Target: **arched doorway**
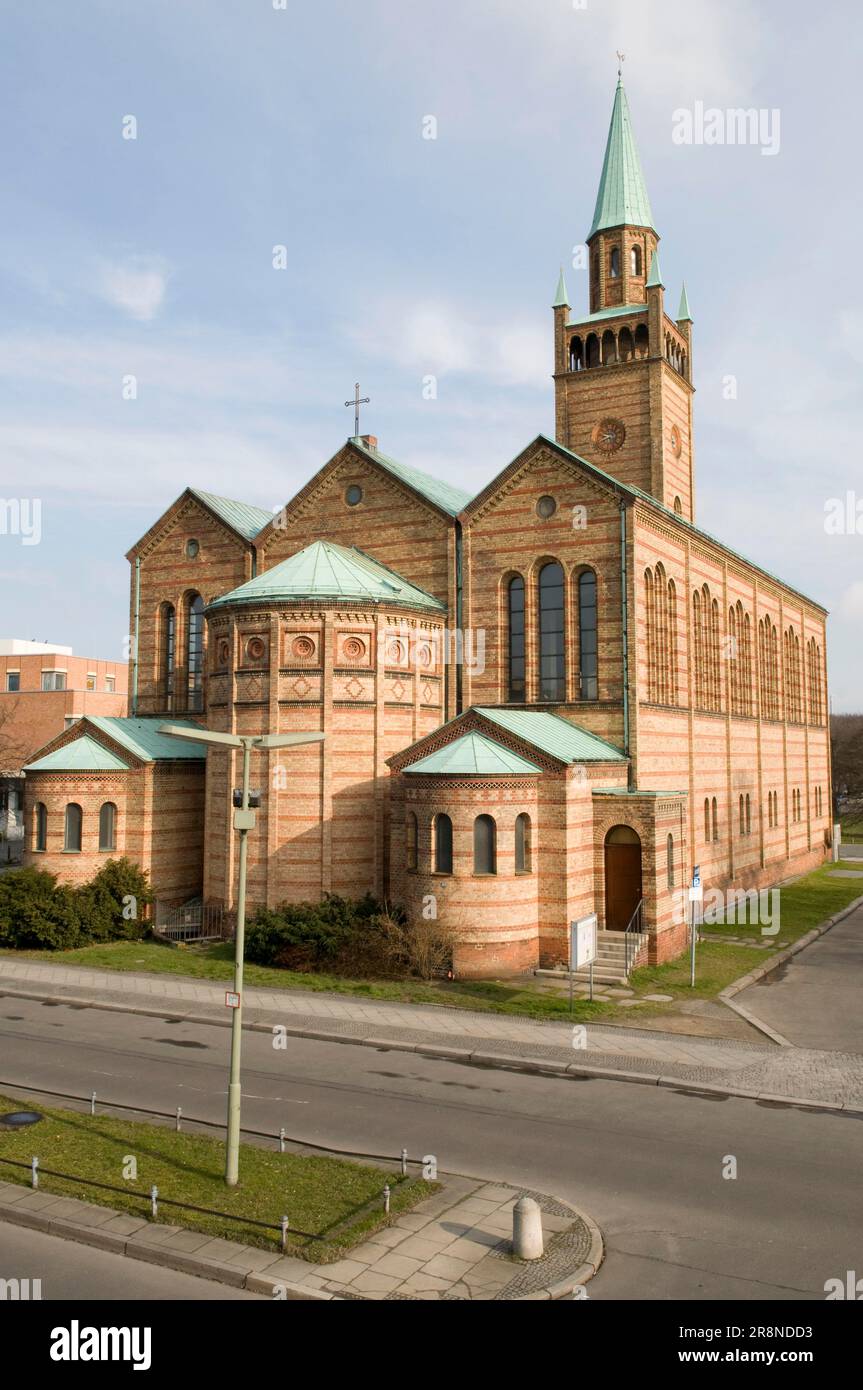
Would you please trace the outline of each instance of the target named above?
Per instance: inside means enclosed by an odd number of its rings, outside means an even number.
[[[628,924],[642,896],[642,847],[638,834],[629,826],[619,825],[612,828],[606,836],[604,849],[605,869],[605,929],[624,931]]]

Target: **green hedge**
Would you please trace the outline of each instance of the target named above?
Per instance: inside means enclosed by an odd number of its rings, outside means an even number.
[[[352,974],[365,972],[376,974],[393,972],[386,928],[393,916],[369,894],[354,901],[330,894],[320,902],[303,902],[259,911],[247,926],[245,957],[256,964],[281,967],[300,971],[349,969]]]
[[[92,943],[118,939],[140,939],[149,933],[149,925],[144,919],[144,908],[153,898],[145,873],[129,859],[108,860],[92,881],[79,887],[59,885],[54,874],[34,868],[15,869],[0,875],[0,947],[20,949],[70,949]]]

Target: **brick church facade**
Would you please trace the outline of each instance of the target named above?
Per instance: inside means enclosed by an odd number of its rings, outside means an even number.
[[[686,943],[685,888],[697,863],[707,888],[762,888],[822,863],[829,843],[831,802],[824,609],[711,536],[696,523],[693,447],[692,322],[684,288],[676,318],[667,313],[655,229],[622,86],[618,84],[588,251],[589,309],[572,311],[562,272],[553,308],[555,439],[538,436],[475,497],[387,457],[370,435],[350,438],[278,515],[188,488],[131,551],[131,630],[137,639],[129,719],[83,719],[39,752],[26,775],[27,860],[74,882],[88,878],[110,854],[127,853],[147,867],[158,897],[177,902],[196,897],[231,908],[237,897],[237,847],[229,795],[241,776],[235,753],[169,739],[158,732],[165,719],[224,732],[323,731],[324,742],[253,755],[253,782],[263,794],[250,844],[248,894],[252,906],[370,891],[418,916],[430,908],[455,936],[455,974],[500,977],[565,960],[569,922],[596,910],[601,930],[619,934],[638,921],[641,959],[670,960]]]

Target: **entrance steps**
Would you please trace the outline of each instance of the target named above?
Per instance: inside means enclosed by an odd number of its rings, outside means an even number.
[[[598,984],[624,985],[628,978],[626,967],[626,932],[599,930],[597,934],[597,954],[593,969],[594,982]],[[647,933],[629,933],[633,961],[637,959],[639,952],[647,940]],[[537,970],[535,974],[567,979],[571,972],[563,968]],[[573,980],[582,983],[588,983],[590,978],[589,966],[572,973]]]

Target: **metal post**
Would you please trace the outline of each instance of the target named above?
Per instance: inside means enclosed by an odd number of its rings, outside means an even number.
[[[389,1213],[390,1209],[390,1204],[391,1190],[389,1184],[386,1184],[383,1191],[384,1203],[384,1209],[385,1213]]]
[[[696,916],[695,905],[695,900],[693,899],[690,906],[690,933],[691,937],[690,946],[690,987],[695,987],[696,955],[696,937],[695,920]]]
[[[182,1111],[180,1106],[177,1106],[176,1113],[176,1132],[180,1132],[181,1128],[181,1121]]]
[[[287,1215],[283,1215],[281,1219],[281,1248],[284,1253],[287,1247],[287,1238],[289,1226],[289,1220]]]
[[[594,963],[592,959],[589,966],[589,999],[592,1003],[594,999]]]
[[[95,1109],[96,1105],[96,1091],[94,1090],[91,1094],[91,1098],[90,1111],[91,1115],[95,1115],[96,1111]]]
[[[285,1131],[284,1127],[281,1127],[279,1133],[279,1152],[284,1154],[285,1150]]]
[[[152,1185],[150,1194],[151,1200],[151,1213],[153,1218],[156,1219],[158,1210],[157,1206],[158,1190],[157,1185]]]
[[[408,1152],[406,1148],[402,1148],[401,1153],[401,1172],[403,1176],[407,1176],[407,1166]]]
[[[225,1181],[228,1186],[237,1186],[241,1111],[241,1070],[242,1006],[248,831],[241,828],[240,833],[236,936],[235,942],[234,981],[233,987],[239,1001],[233,1012],[231,1042],[230,1075],[228,1094],[226,1157]],[[249,800],[251,739],[245,739],[243,745],[242,810],[248,810]]]
[[[38,1188],[38,1174],[39,1160],[37,1156],[33,1156],[31,1160],[31,1185],[34,1190]]]

